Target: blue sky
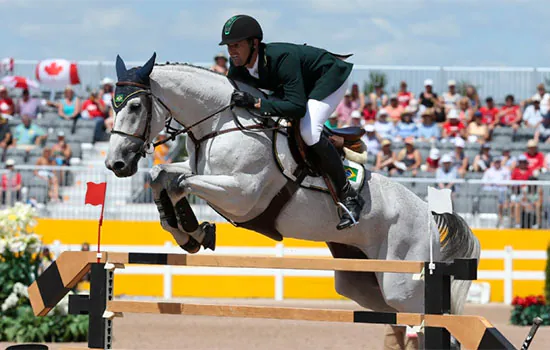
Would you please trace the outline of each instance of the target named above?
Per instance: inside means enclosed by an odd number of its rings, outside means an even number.
[[[392,65],[525,66],[550,66],[550,48],[548,37],[550,30],[550,13],[547,1],[465,0],[445,1],[397,0],[374,1],[362,0],[214,0],[148,1],[110,0],[72,1],[50,0],[0,0],[0,9],[3,30],[0,57],[13,57],[19,59],[65,58],[71,60],[113,60],[118,53],[127,61],[144,61],[156,50],[159,61],[201,62],[210,61],[215,53],[223,48],[217,46],[224,21],[233,14],[244,13],[254,15],[264,27],[266,41],[287,41],[323,47],[335,52],[355,54],[351,61],[356,64]]]

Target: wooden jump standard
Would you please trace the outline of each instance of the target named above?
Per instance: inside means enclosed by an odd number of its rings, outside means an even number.
[[[477,316],[450,315],[450,287],[451,277],[460,280],[473,280],[477,278],[477,259],[461,259],[446,263],[436,263],[435,274],[423,273],[428,270],[428,262],[347,259],[202,255],[147,253],[122,253],[104,252],[99,264],[95,252],[63,252],[29,288],[29,295],[35,316],[44,316],[77,284],[84,275],[91,271],[90,295],[71,295],[69,301],[69,314],[89,314],[88,347],[92,349],[110,349],[112,345],[112,318],[123,313],[147,313],[256,318],[284,319],[314,321],[366,323],[419,326],[424,326],[425,349],[450,349],[450,333],[465,347],[471,349],[516,349],[507,339],[483,317]],[[114,268],[122,268],[124,264],[262,268],[378,272],[421,274],[425,284],[425,314],[293,308],[250,306],[210,305],[180,303],[113,301]]]

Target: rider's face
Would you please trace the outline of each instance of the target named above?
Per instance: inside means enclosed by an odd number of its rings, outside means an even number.
[[[243,40],[235,43],[228,44],[228,52],[232,61],[235,66],[243,66],[247,60],[250,50],[247,40]]]

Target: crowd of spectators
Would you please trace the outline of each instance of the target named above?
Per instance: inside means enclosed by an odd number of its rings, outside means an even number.
[[[59,187],[66,183],[67,171],[40,169],[45,166],[69,166],[74,158],[74,145],[79,146],[83,142],[93,142],[105,140],[113,126],[114,116],[111,101],[114,91],[114,80],[105,77],[100,83],[97,90],[90,91],[79,97],[71,85],[67,86],[62,93],[52,100],[32,95],[28,89],[17,89],[9,90],[4,86],[0,86],[0,163],[4,164],[4,172],[0,189],[2,204],[16,200],[20,200],[26,187],[20,173],[13,170],[18,165],[33,165],[37,167],[33,174],[35,179],[41,179],[48,187],[47,201],[56,202],[63,200],[59,192]],[[67,137],[71,137],[72,145],[68,142]],[[86,128],[79,128],[85,124]]]

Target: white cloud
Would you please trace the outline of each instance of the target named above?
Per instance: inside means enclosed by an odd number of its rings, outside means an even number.
[[[427,37],[452,38],[459,38],[461,35],[461,31],[459,26],[456,22],[452,17],[447,16],[433,20],[414,23],[409,26],[409,32],[414,35],[418,36]]]
[[[399,39],[403,38],[403,33],[397,27],[393,25],[386,19],[378,17],[376,17],[371,19],[372,23],[378,28],[394,37],[395,39]]]
[[[363,14],[373,16],[394,16],[399,17],[410,14],[413,11],[421,9],[426,5],[426,1],[422,0],[341,0],[337,1],[331,0],[307,0],[302,3],[307,3],[307,7],[316,12],[331,14]]]

